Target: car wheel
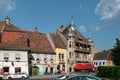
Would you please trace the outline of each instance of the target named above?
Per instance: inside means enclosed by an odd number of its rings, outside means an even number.
[[[1,78],[0,76],[0,80],[3,80],[2,76]]]
[[[12,80],[11,76],[10,78],[9,76],[8,80]]]
[[[23,77],[22,75],[22,79],[25,79],[24,75]]]

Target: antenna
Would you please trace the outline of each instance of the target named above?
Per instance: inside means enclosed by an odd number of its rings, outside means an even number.
[[[73,20],[73,16],[71,16],[72,21]]]
[[[90,30],[88,26],[88,37],[90,37]]]
[[[74,25],[73,18],[73,16],[71,16],[71,25]]]

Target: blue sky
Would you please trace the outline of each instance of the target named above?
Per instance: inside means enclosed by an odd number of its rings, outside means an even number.
[[[70,24],[71,20],[71,16],[73,16],[73,20],[75,24],[77,30],[79,30],[86,38],[90,35],[94,42],[94,43],[100,51],[110,49],[115,45],[115,38],[120,38],[120,0],[0,0],[0,21],[4,21],[7,16],[10,18],[11,23],[13,23],[19,27],[26,30],[34,31],[35,26],[37,26],[39,31],[40,32],[47,33],[52,32],[56,32],[57,29],[62,25],[66,26],[65,27]]]

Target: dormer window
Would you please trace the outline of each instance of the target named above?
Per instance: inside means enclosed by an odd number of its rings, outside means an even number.
[[[5,20],[5,24],[9,25],[10,23],[10,19],[7,17]]]
[[[7,62],[9,59],[9,55],[10,54],[6,53],[4,55],[4,60]]]
[[[19,63],[20,59],[20,54],[15,54],[15,58],[17,62],[18,61]]]

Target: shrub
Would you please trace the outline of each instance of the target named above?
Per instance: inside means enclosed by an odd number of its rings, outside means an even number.
[[[98,76],[108,78],[108,77],[111,78],[115,78],[115,80],[116,80],[120,79],[120,66],[99,66],[98,69]]]

